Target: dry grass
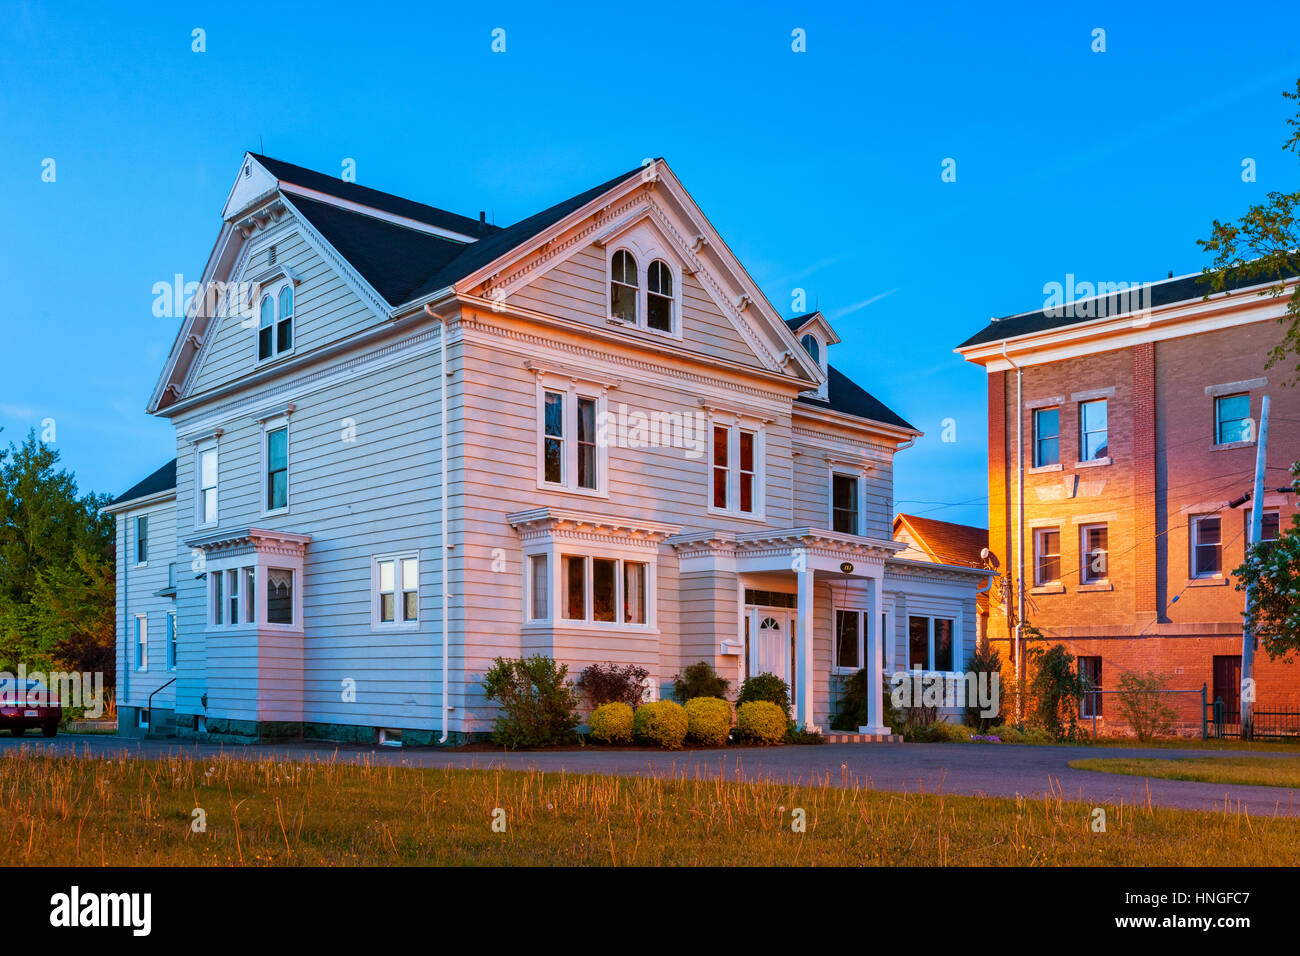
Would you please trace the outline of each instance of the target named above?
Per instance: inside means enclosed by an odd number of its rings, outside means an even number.
[[[1268,786],[1300,789],[1300,759],[1293,757],[1212,757],[1208,758],[1091,758],[1072,761],[1069,766],[1077,769],[1178,780],[1230,784]]]
[[[675,778],[633,778],[495,770],[430,769],[335,762],[306,763],[177,757],[146,761],[53,756],[31,747],[0,757],[0,865],[372,865],[445,864],[546,865],[1300,865],[1300,820],[1238,813],[1198,813],[1141,805],[1107,805],[1106,833],[1091,831],[1092,808],[1056,796],[1026,800],[898,794],[861,789],[848,776],[811,787]],[[190,825],[197,807],[206,813],[206,831],[197,833]],[[795,808],[804,811],[806,832],[792,829]],[[494,832],[491,821],[499,807],[506,831]]]

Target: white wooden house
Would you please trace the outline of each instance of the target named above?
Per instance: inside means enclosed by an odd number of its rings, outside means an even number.
[[[736,686],[747,673],[774,672],[792,683],[796,720],[826,728],[844,675],[863,667],[960,671],[974,646],[977,570],[895,558],[892,457],[920,433],[828,363],[832,347],[847,348],[820,312],[783,320],[662,159],[635,169],[504,229],[251,153],[245,156],[223,211],[221,231],[147,409],[175,424],[177,450],[172,488],[145,481],[110,506],[119,519],[119,702],[124,730],[149,722],[179,733],[244,739],[299,735],[348,740],[458,741],[490,730],[495,708],[482,696],[481,677],[496,656],[548,653],[577,670],[607,660],[645,665],[660,695],[684,666],[706,659]],[[149,561],[134,564],[138,516],[148,513]],[[869,731],[884,734],[877,707]]]

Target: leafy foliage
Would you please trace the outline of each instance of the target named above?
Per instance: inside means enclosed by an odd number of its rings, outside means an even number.
[[[630,744],[633,740],[634,717],[632,707],[621,701],[612,701],[598,706],[593,712],[589,721],[592,737],[600,742],[608,744]]]
[[[705,746],[723,746],[726,742],[732,725],[732,708],[728,701],[715,697],[697,697],[686,701],[685,710],[688,722],[688,737],[695,742]]]
[[[688,731],[688,719],[686,710],[682,705],[672,701],[665,700],[644,704],[634,713],[634,735],[639,742],[652,743],[671,750],[680,749]]]
[[[976,649],[967,665],[968,672],[987,675],[988,685],[991,691],[996,688],[992,702],[993,716],[983,716],[984,709],[975,701],[969,701],[965,711],[966,723],[975,728],[977,733],[984,733],[1002,714],[1003,697],[1004,691],[1001,682],[1002,661],[999,652],[991,646],[986,635]],[[994,674],[999,678],[994,682]]]
[[[1167,682],[1166,676],[1153,672],[1144,674],[1126,673],[1122,675],[1119,682],[1118,705],[1140,742],[1148,742],[1156,737],[1168,735],[1177,717],[1176,711],[1167,705],[1163,695]]]
[[[1039,644],[1029,644],[1026,649],[1026,658],[1034,671],[1027,687],[1032,700],[1034,721],[1055,740],[1076,740],[1079,736],[1078,716],[1080,704],[1087,689],[1087,683],[1077,672],[1074,655],[1068,653],[1063,645],[1057,644],[1045,649]]]
[[[1254,589],[1244,619],[1245,626],[1253,631],[1270,657],[1289,661],[1300,648],[1300,513],[1274,542],[1264,542],[1248,548],[1243,564],[1233,571],[1236,590]],[[1292,464],[1293,488],[1300,492],[1300,462]]]
[[[788,714],[790,707],[790,698],[789,687],[784,680],[771,673],[761,673],[747,678],[742,684],[737,700],[737,706],[753,701],[764,701],[772,703],[779,707],[783,714]]]
[[[718,675],[711,664],[706,661],[700,661],[685,668],[683,673],[674,677],[674,698],[681,703],[699,697],[725,698],[730,688],[730,682]]]
[[[578,689],[586,694],[592,706],[597,707],[609,702],[621,702],[633,708],[640,704],[645,691],[644,681],[650,673],[646,668],[634,665],[607,664],[591,664],[581,672],[577,682]]]
[[[783,742],[788,730],[788,712],[773,702],[761,700],[753,700],[741,704],[738,709],[737,724],[737,734],[743,740],[763,744],[779,744]]]
[[[578,701],[572,682],[567,679],[568,667],[542,655],[513,659],[497,658],[486,673],[483,684],[486,698],[500,703],[502,712],[496,719],[493,740],[509,748],[555,745],[574,739],[574,731],[579,721],[576,710]]]
[[[856,731],[859,726],[866,726],[869,722],[869,693],[870,675],[868,669],[864,668],[854,673],[845,680],[842,695],[839,702],[839,711],[830,723],[833,730]],[[894,708],[888,676],[882,680],[882,720],[885,726],[892,728],[901,725],[901,717]]]

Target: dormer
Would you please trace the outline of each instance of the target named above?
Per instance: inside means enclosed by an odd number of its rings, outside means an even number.
[[[822,371],[823,379],[820,385],[812,394],[823,401],[827,400],[828,356],[829,347],[842,341],[819,310],[786,320],[787,325],[799,343]]]

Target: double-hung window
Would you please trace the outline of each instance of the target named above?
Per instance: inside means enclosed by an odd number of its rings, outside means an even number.
[[[598,438],[602,399],[593,394],[584,394],[581,390],[544,387],[540,394],[539,474],[540,484],[583,493],[603,493],[606,486],[604,471],[607,458]]]
[[[1080,526],[1081,561],[1080,568],[1080,580],[1082,584],[1092,584],[1106,581],[1108,577],[1108,527],[1105,523]]]
[[[1192,578],[1210,578],[1222,575],[1222,553],[1221,520],[1219,514],[1192,515],[1190,527]]]
[[[715,423],[711,429],[711,448],[709,476],[709,493],[710,511],[749,516],[759,516],[763,513],[762,466],[762,437],[758,430],[739,423],[727,424]]]
[[[859,512],[859,480],[856,476],[834,473],[832,477],[831,484],[832,510],[832,531],[855,535],[860,533]]]
[[[1280,513],[1276,511],[1265,511],[1262,516],[1262,522],[1259,543],[1271,548],[1276,542],[1280,536]],[[1250,521],[1249,511],[1247,513],[1247,521]]]
[[[404,556],[380,557],[374,560],[373,576],[374,598],[374,623],[379,626],[414,625],[419,621],[419,562],[415,555]]]
[[[1080,451],[1079,460],[1084,462],[1099,460],[1108,457],[1108,415],[1106,398],[1079,403]]]
[[[649,624],[649,598],[650,576],[648,563],[628,559],[586,555],[562,554],[559,559],[561,616],[564,621],[618,625],[641,626]],[[538,610],[544,611],[544,602],[538,592],[550,585],[545,561],[535,560],[543,555],[535,555],[529,560],[531,604],[531,619],[542,620]]]
[[[1060,412],[1059,407],[1036,409],[1033,414],[1034,448],[1034,467],[1041,467],[1059,464],[1059,420]]]
[[[1250,393],[1238,394],[1215,397],[1215,444],[1225,444],[1253,440],[1253,423],[1250,416]]]
[[[1048,585],[1060,582],[1060,528],[1039,528],[1034,530],[1034,585]]]
[[[862,630],[863,616],[862,611],[837,609],[835,613],[836,622],[835,668],[844,671],[855,671],[861,669],[863,658],[863,635]]]
[[[215,524],[218,518],[218,449],[215,441],[210,441],[198,446],[196,453],[196,523],[201,526]]]
[[[255,623],[257,594],[256,583],[256,567],[244,566],[208,570],[208,626],[231,627]]]
[[[136,554],[136,565],[146,565],[148,561],[149,529],[149,520],[147,515],[136,516],[135,522]]]
[[[265,424],[263,435],[263,504],[265,513],[282,511],[288,507],[289,499],[289,426],[286,420],[280,419]]]
[[[921,616],[909,616],[908,644],[909,652],[909,668],[914,670],[949,671],[954,670],[954,620],[949,618]]]
[[[545,553],[529,555],[527,563],[528,573],[526,585],[528,600],[527,620],[532,621],[545,621],[550,619],[550,588],[549,555]]]
[[[175,611],[168,611],[166,617],[166,663],[169,671],[175,671],[177,664],[177,645],[178,641],[177,630],[177,615]]]
[[[135,668],[139,671],[147,671],[148,661],[148,622],[146,614],[136,614],[135,619],[134,632],[135,642]]]
[[[287,282],[278,289],[269,292],[260,300],[258,327],[258,360],[262,361],[293,351],[294,289],[292,283]]]

